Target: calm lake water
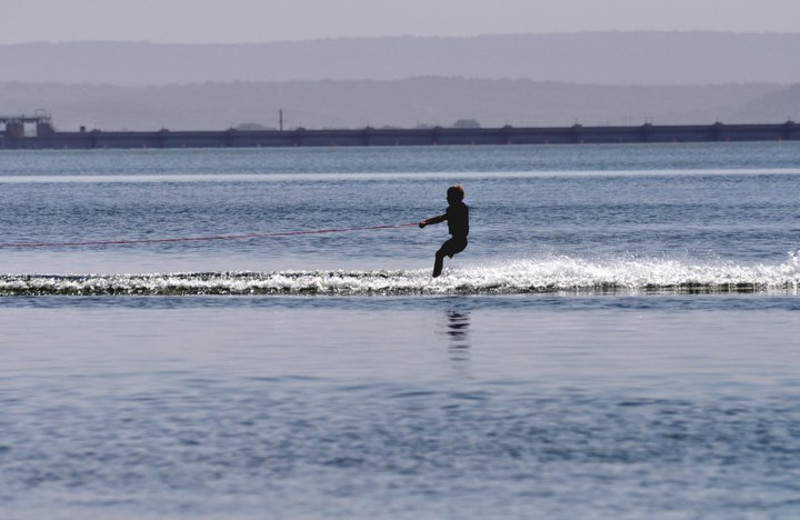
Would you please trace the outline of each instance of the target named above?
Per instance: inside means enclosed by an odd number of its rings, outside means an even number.
[[[709,144],[50,152],[0,152],[0,434],[0,516],[10,519],[295,519],[300,518],[795,519],[800,510],[800,143]],[[420,229],[408,224],[444,212],[448,185],[463,184],[471,210],[470,244],[431,279],[433,253],[448,236],[445,224]]]

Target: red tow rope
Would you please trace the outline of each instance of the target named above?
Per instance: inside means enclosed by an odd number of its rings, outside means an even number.
[[[104,245],[117,245],[179,242],[233,240],[255,239],[288,236],[334,233],[401,228],[418,225],[414,222],[389,225],[373,226],[367,227],[337,228],[297,231],[288,231],[265,233],[257,233],[234,235],[224,235],[193,237],[173,238],[135,239],[104,240],[71,242],[10,243],[0,243],[0,248],[43,248],[74,247]]]

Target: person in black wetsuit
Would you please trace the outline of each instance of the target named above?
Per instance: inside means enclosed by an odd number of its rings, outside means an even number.
[[[419,222],[419,227],[423,228],[428,225],[447,221],[451,238],[443,243],[440,249],[436,252],[433,273],[433,277],[438,277],[442,272],[444,256],[452,257],[466,248],[468,243],[467,238],[469,231],[469,207],[463,202],[464,194],[463,188],[459,185],[449,187],[446,194],[449,205],[445,213]]]

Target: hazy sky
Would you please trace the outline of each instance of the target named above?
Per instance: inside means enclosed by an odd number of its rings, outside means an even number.
[[[262,42],[327,38],[402,35],[427,36],[464,36],[485,34],[563,32],[594,30],[707,30],[749,32],[799,32],[800,0],[280,0],[0,0],[0,11],[3,19],[0,43],[84,41],[90,40],[143,41],[174,43],[219,43]]]

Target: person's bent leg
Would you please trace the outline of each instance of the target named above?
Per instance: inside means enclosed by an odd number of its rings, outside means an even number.
[[[443,262],[445,255],[447,254],[440,249],[440,250],[436,252],[435,258],[435,262],[432,276],[434,277],[439,277],[443,269]]]

